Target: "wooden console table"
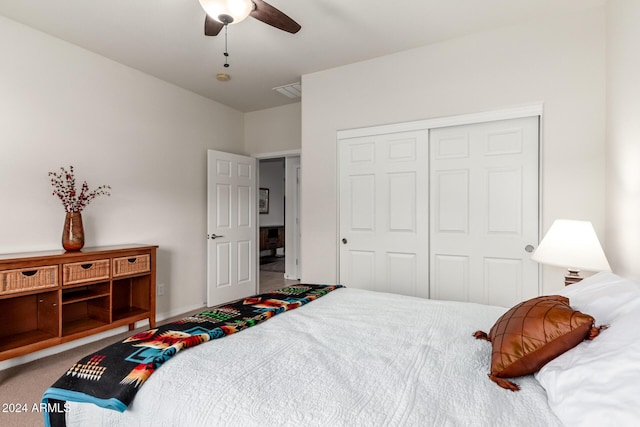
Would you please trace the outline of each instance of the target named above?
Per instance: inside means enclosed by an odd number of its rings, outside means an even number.
[[[148,319],[151,328],[155,327],[156,281],[156,246],[140,245],[117,246],[86,248],[75,252],[55,251],[0,255],[0,349],[0,360],[12,358],[121,326],[127,325],[133,330],[135,322]]]

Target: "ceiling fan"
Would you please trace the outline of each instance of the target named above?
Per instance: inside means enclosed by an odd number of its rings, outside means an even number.
[[[276,28],[291,33],[296,33],[301,29],[300,25],[284,13],[272,6],[262,0],[199,0],[200,4],[207,13],[205,24],[204,32],[206,36],[217,36],[226,25],[240,22],[248,16],[252,17]]]

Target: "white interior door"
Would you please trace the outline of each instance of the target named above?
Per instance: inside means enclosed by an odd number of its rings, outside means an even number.
[[[430,276],[431,298],[466,301],[496,305],[509,306],[539,294],[538,265],[529,258],[538,240],[538,179],[539,129],[538,116],[434,129],[430,130]]]
[[[285,178],[285,269],[284,278],[291,280],[298,280],[301,276],[299,270],[300,248],[299,209],[299,191],[300,169],[301,160],[300,156],[288,156],[285,159],[286,180]]]
[[[256,243],[257,239],[256,210],[257,203],[256,187],[257,183],[256,170],[256,159],[249,157],[211,150],[208,150],[208,268],[207,305],[212,306],[257,293],[257,278]]]
[[[296,169],[296,205],[295,203],[296,217],[295,231],[296,237],[296,278],[299,279],[302,277],[301,238],[300,214],[301,210],[300,202],[301,198],[301,168],[299,165]]]
[[[376,136],[344,139],[339,141],[340,219],[340,283],[352,287],[424,297],[428,296],[428,132],[424,131],[406,132]]]

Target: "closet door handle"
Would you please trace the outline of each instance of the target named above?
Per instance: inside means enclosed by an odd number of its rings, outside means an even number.
[[[221,238],[225,236],[220,235],[216,235],[215,233],[207,236],[209,237],[207,238],[212,239]]]
[[[341,240],[343,244],[347,244],[348,242],[346,238],[344,238]]]
[[[524,247],[525,251],[529,253],[533,252],[534,248],[534,246],[530,245],[528,245]]]

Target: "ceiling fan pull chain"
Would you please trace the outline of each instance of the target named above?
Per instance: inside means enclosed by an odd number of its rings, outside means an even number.
[[[228,59],[229,55],[227,45],[227,34],[228,24],[226,24],[224,25],[225,33],[225,52],[224,50],[225,62],[224,67],[227,68],[231,65],[228,63]]]

